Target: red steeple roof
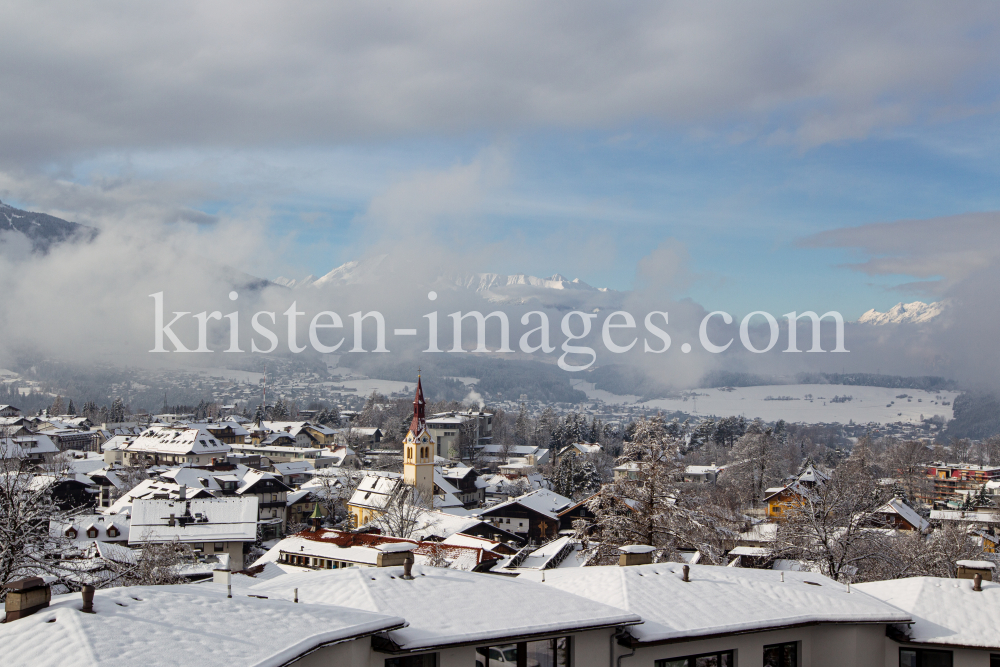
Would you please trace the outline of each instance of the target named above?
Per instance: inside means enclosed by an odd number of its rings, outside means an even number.
[[[409,429],[414,435],[419,434],[425,427],[425,404],[420,377],[418,374],[418,380],[415,397],[413,404],[414,408],[414,416]]]

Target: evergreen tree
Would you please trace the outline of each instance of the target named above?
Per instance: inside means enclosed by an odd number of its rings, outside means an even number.
[[[75,416],[77,415],[76,409],[74,403],[72,399],[70,399],[68,408],[67,410],[68,414]]]
[[[110,422],[115,423],[120,423],[125,421],[125,408],[123,400],[120,398],[116,398],[113,402],[108,415]]]

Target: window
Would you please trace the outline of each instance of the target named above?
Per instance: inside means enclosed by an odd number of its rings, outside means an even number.
[[[107,531],[107,533],[108,537],[113,538],[117,537],[119,535],[119,531],[118,530],[115,526],[111,526]]]
[[[214,543],[213,545],[213,549],[216,553],[221,552],[225,550],[225,546],[224,543]]]
[[[437,653],[389,658],[385,659],[385,667],[436,667],[437,663]]]
[[[71,528],[65,531],[65,533],[66,537],[72,540],[75,540],[77,536],[77,532],[75,529]]]
[[[523,653],[525,659],[523,663],[535,667],[570,667],[570,637],[559,637],[550,639],[512,644],[476,648],[476,667],[518,667],[518,657]]]
[[[797,667],[798,646],[798,642],[787,643],[764,646],[763,659],[764,667]]]
[[[734,658],[734,651],[728,651],[675,658],[665,659],[655,661],[655,667],[732,667],[735,665]]]
[[[990,667],[1000,667],[1000,654],[991,654],[990,659]]]
[[[953,659],[951,651],[905,648],[901,648],[899,652],[899,663],[900,667],[952,667]],[[999,663],[994,662],[997,656],[991,655],[991,666]]]
[[[87,529],[87,534],[88,538],[96,538],[98,535],[98,531],[96,528],[92,527]]]

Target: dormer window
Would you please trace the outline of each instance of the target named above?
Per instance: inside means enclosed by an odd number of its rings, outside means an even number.
[[[92,539],[97,537],[98,535],[98,530],[94,527],[90,527],[87,531],[87,536]]]
[[[70,539],[75,540],[77,537],[77,532],[75,528],[70,528],[65,532],[65,536]]]
[[[112,527],[108,528],[107,533],[108,537],[113,538],[118,537],[119,533],[118,528],[114,526],[110,526]]]

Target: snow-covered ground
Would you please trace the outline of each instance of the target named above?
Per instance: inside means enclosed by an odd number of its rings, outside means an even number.
[[[938,414],[948,420],[953,418],[952,404],[958,392],[932,392],[910,389],[839,385],[774,385],[768,386],[734,388],[730,391],[719,389],[698,389],[687,399],[662,399],[646,402],[646,406],[668,410],[681,410],[697,415],[744,415],[749,418],[759,417],[768,421],[783,419],[790,422],[816,423],[833,422],[847,423],[852,420],[856,423],[919,422],[921,417],[928,418]],[[852,400],[841,402],[831,402],[835,396],[849,396]],[[793,400],[766,400],[787,397]],[[910,398],[896,398],[904,394]]]
[[[947,420],[953,419],[953,402],[959,391],[928,392],[923,390],[824,384],[820,385],[776,385],[722,389],[698,389],[686,393],[686,398],[657,399],[638,404],[646,407],[668,411],[679,410],[693,415],[716,416],[741,415],[751,418],[758,417],[768,421],[783,419],[790,422],[815,423],[841,422],[869,423],[916,422],[939,414]],[[619,396],[593,388],[593,384],[581,382],[575,386],[591,398],[600,399],[610,404],[635,404],[639,401],[633,396]],[[849,401],[833,402],[833,397],[852,397]],[[905,394],[908,398],[897,398]]]

